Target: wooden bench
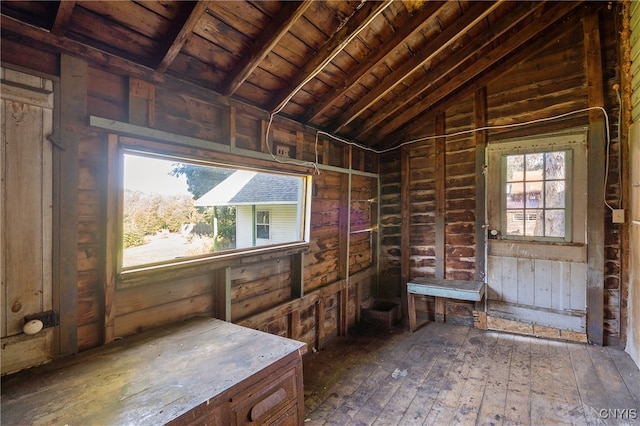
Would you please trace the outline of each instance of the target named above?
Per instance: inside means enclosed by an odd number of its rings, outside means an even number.
[[[269,334],[210,318],[197,318],[129,337],[80,354],[2,378],[1,423],[9,425],[49,425],[53,424],[98,425],[165,425],[207,424],[211,425],[280,424],[302,425],[304,420],[304,402],[302,374],[302,355],[307,351],[304,343]]]
[[[415,303],[415,299],[416,295],[425,296],[435,296],[435,318],[436,322],[445,322],[445,304],[446,298],[480,302],[484,296],[485,286],[484,282],[459,280],[450,280],[424,277],[414,279],[407,283],[408,303],[409,323],[411,331],[415,331],[417,321]]]

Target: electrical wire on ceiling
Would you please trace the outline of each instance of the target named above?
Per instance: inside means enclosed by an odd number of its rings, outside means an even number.
[[[610,151],[611,141],[609,116],[604,107],[594,106],[556,115],[549,117],[511,124],[487,126],[446,134],[422,137],[403,142],[389,148],[381,150],[377,150],[336,136],[321,130],[317,130],[316,141],[316,156],[317,150],[318,139],[317,135],[321,134],[339,142],[359,148],[377,154],[384,154],[412,144],[441,138],[445,138],[451,141],[455,141],[455,138],[469,135],[477,132],[489,130],[499,130],[520,127],[547,122],[591,111],[598,111],[602,112],[605,121],[606,143],[606,152],[604,189],[605,197],[604,203],[611,211],[616,210],[606,200],[606,192],[608,184],[608,174],[610,162]],[[620,209],[622,205],[622,190],[621,188],[619,203]],[[620,120],[618,123],[618,137],[620,137]],[[621,176],[621,172],[619,167],[619,174],[620,184],[622,183]],[[620,104],[621,102],[618,91],[616,90]]]
[[[266,128],[265,140],[265,144],[273,160],[279,163],[313,167],[316,174],[320,174],[318,166],[318,152],[317,148],[318,142],[318,137],[316,134],[315,157],[315,161],[282,160],[278,158],[273,154],[272,149],[269,143],[269,134],[273,119],[276,114],[280,113],[295,95],[309,82],[314,78],[339,54],[345,49],[347,45],[365,29],[376,18],[387,8],[383,6],[375,13],[368,17],[364,24],[356,31],[351,34],[344,40],[340,44],[337,50],[325,59],[315,71],[308,76],[300,83],[296,87],[281,103],[280,107],[270,113],[268,124]],[[364,3],[363,1],[356,10],[360,8]]]

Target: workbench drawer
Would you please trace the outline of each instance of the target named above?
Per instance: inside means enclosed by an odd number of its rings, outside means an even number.
[[[272,423],[275,419],[285,416],[288,411],[295,407],[298,399],[297,378],[297,368],[293,366],[289,369],[272,375],[246,390],[233,397],[231,401],[231,412],[232,424],[237,425],[249,424],[256,425]]]

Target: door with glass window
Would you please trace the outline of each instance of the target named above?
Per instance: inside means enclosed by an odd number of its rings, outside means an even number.
[[[492,144],[487,149],[487,196],[488,238],[487,279],[488,287],[488,315],[509,320],[584,333],[586,329],[586,292],[587,270],[586,221],[586,131],[581,129],[570,132],[539,136]]]

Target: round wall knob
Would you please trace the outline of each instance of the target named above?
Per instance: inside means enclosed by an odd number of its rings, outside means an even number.
[[[43,326],[43,322],[40,320],[34,319],[25,323],[23,327],[23,331],[24,333],[29,335],[33,335],[37,333],[42,330]]]

